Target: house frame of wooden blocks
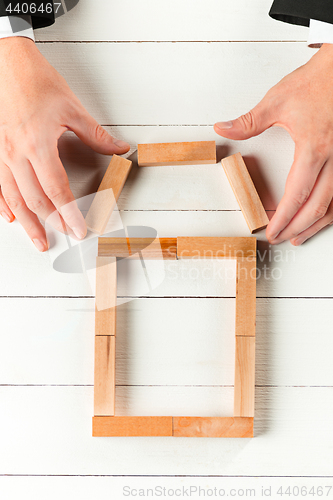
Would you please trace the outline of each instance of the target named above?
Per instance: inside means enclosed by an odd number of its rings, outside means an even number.
[[[253,437],[255,378],[255,331],[256,297],[256,239],[252,237],[229,238],[217,237],[180,237],[176,238],[161,238],[154,240],[142,238],[99,238],[96,272],[96,298],[95,319],[95,366],[93,436],[98,437],[125,436],[164,436],[187,437]],[[236,259],[236,302],[235,347],[234,412],[233,416],[225,417],[115,416],[115,369],[117,284],[117,259],[129,256],[139,258],[143,249],[145,259],[194,259],[202,258],[219,259]],[[103,300],[108,307],[103,310]]]
[[[93,421],[93,437],[120,436],[164,436],[187,437],[253,437],[255,377],[255,325],[256,303],[256,239],[252,237],[192,237],[158,238],[154,241],[144,238],[99,238],[96,272],[94,414]],[[117,258],[140,256],[143,249],[146,259],[186,259],[193,258],[236,259],[236,313],[235,338],[234,415],[227,417],[115,416],[115,371],[117,280]],[[214,141],[181,143],[139,144],[138,149],[138,165],[143,167],[175,165],[216,164],[216,145]],[[114,154],[86,218],[88,229],[101,235],[104,233],[113,210],[132,167],[132,162]],[[255,232],[268,226],[268,218],[242,157],[239,153],[222,160],[223,167],[251,232]]]

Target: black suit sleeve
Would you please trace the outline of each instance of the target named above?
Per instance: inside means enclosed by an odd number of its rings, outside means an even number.
[[[309,26],[310,19],[321,21],[333,24],[333,0],[274,0],[273,4],[269,13],[270,16],[278,20],[298,25]]]
[[[36,29],[46,27],[52,25],[55,21],[54,9],[53,0],[25,0],[24,3],[29,5],[33,3],[37,5],[37,6],[43,3],[45,5],[47,4],[53,7],[50,9],[43,9],[44,11],[43,13],[41,8],[36,13],[30,14],[31,16],[33,28]],[[0,0],[0,17],[7,16],[9,17],[18,15],[18,13],[14,11],[10,13],[7,8],[10,2],[9,0]],[[16,0],[12,0],[11,3],[13,7],[19,4],[24,2]],[[46,11],[51,9],[51,12]]]

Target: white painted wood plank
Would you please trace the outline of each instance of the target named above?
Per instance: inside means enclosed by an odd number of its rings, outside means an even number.
[[[91,438],[91,421],[93,396],[91,387],[0,387],[1,409],[0,436],[3,450],[0,456],[0,474],[123,474],[127,475],[172,474],[265,475],[308,475],[331,475],[333,463],[332,453],[333,435],[329,432],[333,407],[333,388],[258,388],[256,395],[255,439],[208,439],[138,438]],[[127,399],[126,413],[165,413],[173,403],[181,413],[188,412],[208,413],[211,409],[210,405],[219,399],[222,408],[229,389],[209,388],[192,388],[191,406],[181,390],[174,388],[152,388],[133,388]]]
[[[330,226],[300,247],[294,247],[288,242],[272,247],[268,245],[263,231],[257,234],[259,252],[258,257],[258,270],[257,297],[332,297],[333,265],[331,254],[333,233]],[[84,274],[70,274],[57,272],[53,267],[51,253],[39,254],[29,242],[21,227],[15,223],[13,227],[0,220],[1,241],[0,245],[1,296],[21,296],[25,295],[40,296],[93,296],[88,280]],[[248,228],[241,212],[147,212],[121,212],[122,222],[127,225],[155,227],[160,237],[191,236],[249,236]],[[166,279],[161,285],[150,293],[156,296],[175,295],[174,289],[177,295],[196,296],[202,285],[194,280],[184,280],[185,287],[182,292],[180,283],[173,279],[174,263],[165,263]],[[124,273],[124,280],[119,288],[121,295],[131,295],[141,291],[142,267],[135,275],[133,266],[130,274]],[[65,249],[59,242],[54,245],[52,252],[52,259]],[[143,287],[146,291],[143,295],[150,295],[145,282]],[[151,269],[158,264],[150,263]],[[223,290],[216,295],[224,296]]]
[[[114,477],[110,472],[107,476],[98,477],[90,476],[43,476],[39,477],[31,476],[6,476],[0,477],[0,488],[4,497],[10,499],[23,498],[27,500],[36,500],[44,497],[47,490],[48,500],[55,500],[71,498],[80,498],[80,500],[90,500],[95,497],[101,500],[109,500],[111,495],[116,497],[145,495],[152,497],[152,491],[158,496],[163,496],[164,492],[170,496],[191,495],[192,499],[198,500],[203,497],[204,492],[208,496],[213,496],[215,492],[221,497],[226,496],[250,496],[254,497],[278,495],[281,487],[283,492],[289,491],[296,496],[302,491],[304,496],[312,490],[315,496],[318,492],[329,496],[332,490],[332,479],[319,477],[254,477],[244,476],[230,477],[226,476],[204,477],[169,477],[157,476],[151,477],[147,476],[141,477]]]
[[[115,137],[123,139],[130,143],[133,151],[137,148],[137,143],[162,142],[178,142],[202,140],[215,140],[217,145],[218,164],[214,165],[138,168],[136,155],[132,155],[133,167],[118,202],[119,210],[239,210],[239,206],[233,193],[220,162],[222,158],[241,151],[257,190],[266,210],[275,210],[283,194],[286,178],[293,161],[294,151],[294,144],[287,132],[280,128],[276,127],[259,136],[247,141],[231,141],[222,138],[215,133],[212,127],[180,127],[139,127],[131,126],[127,127],[107,127],[108,131]],[[81,197],[95,192],[98,188],[109,162],[109,158],[95,153],[71,133],[66,133],[59,142],[60,156],[67,171],[76,197]]]
[[[134,41],[193,40],[197,41],[206,40],[306,40],[308,29],[284,24],[270,19],[268,14],[272,1],[268,0],[237,0],[231,3],[225,0],[170,0],[166,3],[161,0],[127,0],[117,1],[99,0],[91,2],[87,0],[81,0],[71,12],[57,20],[54,26],[36,32],[38,40],[117,41]]]
[[[234,375],[234,365],[235,299],[151,299],[132,301],[117,308],[117,356],[116,385],[233,385]],[[2,321],[7,328],[7,333],[1,337],[0,362],[0,384],[73,384],[78,385],[93,384],[94,320],[94,303],[92,299],[1,299],[0,304]],[[14,312],[17,307],[23,313],[15,316]]]
[[[234,304],[232,299],[138,299],[118,307],[117,360],[116,385],[233,385],[234,341]],[[0,299],[0,309],[4,333],[0,338],[0,384],[19,385],[93,385],[94,318],[93,299]],[[332,357],[333,342],[331,328],[333,317],[332,300],[304,299],[257,299],[256,355],[256,386],[333,386]]]
[[[270,87],[274,85],[284,76],[306,62],[314,53],[305,44],[285,43],[242,43],[118,43],[114,44],[86,43],[40,44],[39,49],[64,77],[87,109],[103,125],[183,125],[212,124],[217,121],[231,119],[251,109],[264,95]]]

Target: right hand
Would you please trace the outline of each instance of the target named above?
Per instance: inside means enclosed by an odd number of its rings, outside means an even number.
[[[45,221],[52,213],[60,213],[57,217],[52,216],[53,226],[61,232],[65,231],[81,239],[85,237],[87,230],[84,219],[76,204],[74,197],[70,189],[68,179],[58,154],[58,139],[66,130],[71,130],[86,144],[99,153],[109,155],[115,154],[122,155],[130,149],[129,145],[123,141],[115,141],[89,114],[71,90],[64,79],[47,61],[41,54],[32,40],[24,37],[0,38],[0,212],[4,219],[11,223],[16,217],[40,252],[49,249],[45,231],[38,217]]]

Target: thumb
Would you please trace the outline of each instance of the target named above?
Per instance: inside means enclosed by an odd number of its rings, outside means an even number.
[[[79,138],[83,142],[97,152],[101,154],[111,155],[116,154],[120,155],[129,151],[130,145],[126,142],[121,140],[117,140],[110,135],[83,107],[76,116],[72,117],[68,126]]]
[[[274,121],[271,116],[268,106],[265,105],[265,100],[263,100],[253,109],[235,120],[226,122],[219,122],[214,125],[215,132],[221,136],[235,140],[245,140],[260,134],[273,125]]]

